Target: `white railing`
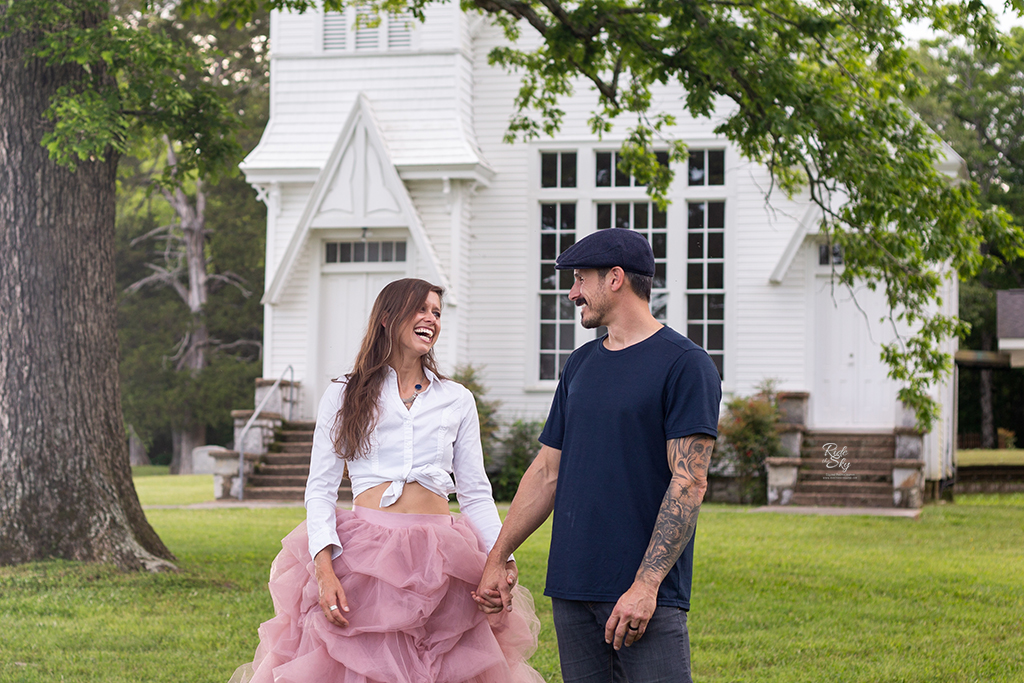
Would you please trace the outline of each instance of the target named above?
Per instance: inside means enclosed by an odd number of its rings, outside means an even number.
[[[294,402],[294,370],[290,364],[263,398],[241,431],[238,441],[237,447],[239,454],[239,472],[238,479],[239,483],[238,498],[241,502],[244,493],[245,461],[245,439],[250,429],[257,419],[263,408],[278,389],[286,374],[290,375],[289,382],[288,421],[292,420],[292,409]]]

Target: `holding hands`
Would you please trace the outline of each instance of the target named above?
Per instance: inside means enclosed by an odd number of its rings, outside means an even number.
[[[502,568],[499,562],[492,562],[489,557],[484,569],[483,575],[477,590],[472,592],[471,595],[481,611],[487,614],[494,614],[505,610],[512,611],[512,599],[511,590],[516,584],[518,577],[518,569],[514,560],[508,560]]]

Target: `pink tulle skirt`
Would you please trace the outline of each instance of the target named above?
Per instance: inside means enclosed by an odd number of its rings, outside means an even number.
[[[529,591],[516,585],[512,611],[488,616],[479,611],[469,592],[478,586],[486,555],[470,524],[461,517],[394,513],[357,507],[337,512],[337,530],[345,551],[332,563],[349,601],[348,627],[342,628],[327,621],[318,604],[318,587],[308,549],[305,521],[281,541],[283,548],[272,564],[269,586],[277,616],[259,626],[260,642],[253,662],[239,668],[229,683],[539,683],[544,679],[526,663],[536,648],[539,625]]]

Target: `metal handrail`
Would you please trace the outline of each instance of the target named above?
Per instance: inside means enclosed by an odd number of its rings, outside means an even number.
[[[273,395],[283,380],[286,374],[290,375],[288,415],[288,420],[291,421],[294,401],[294,373],[293,366],[289,365],[275,382],[253,413],[241,431],[238,441],[237,447],[239,454],[239,472],[238,479],[239,483],[238,500],[243,500],[245,469],[245,438],[248,432],[260,414],[265,405]]]

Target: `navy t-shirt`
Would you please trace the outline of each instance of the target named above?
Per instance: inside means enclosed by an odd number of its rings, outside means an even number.
[[[614,602],[631,586],[650,541],[660,506],[671,478],[666,449],[667,440],[697,434],[716,436],[722,385],[716,367],[703,349],[666,326],[644,341],[614,352],[605,348],[601,338],[578,348],[566,362],[540,441],[561,452],[545,595],[570,600]],[[658,604],[689,609],[693,548],[693,538],[659,588]]]

